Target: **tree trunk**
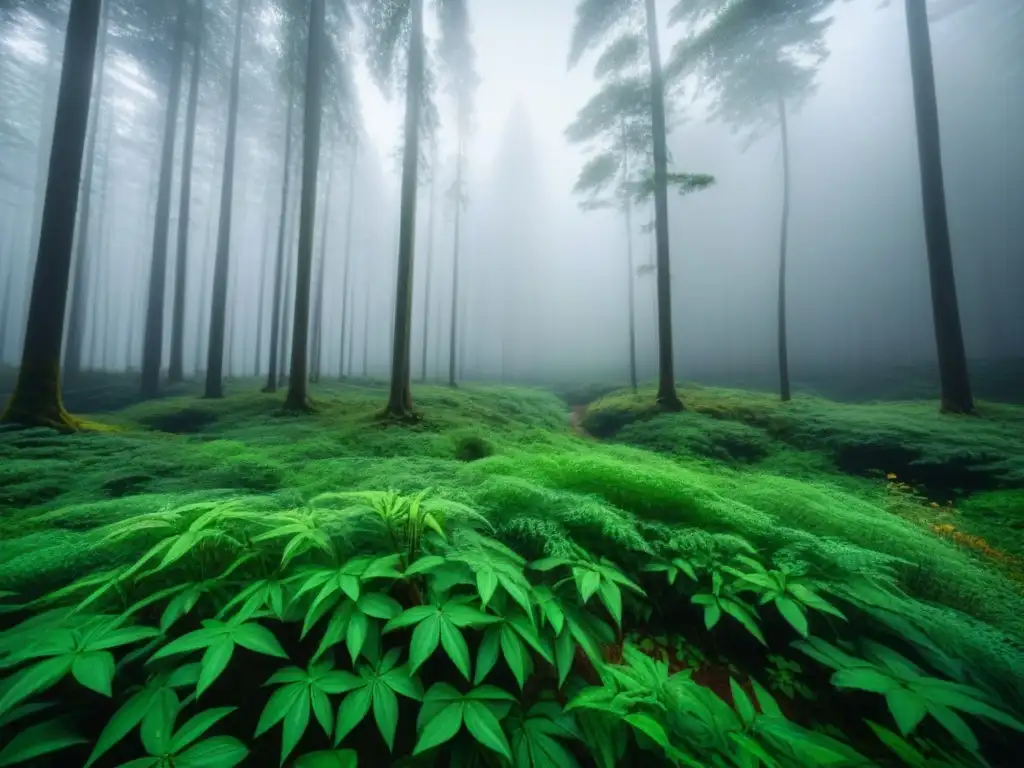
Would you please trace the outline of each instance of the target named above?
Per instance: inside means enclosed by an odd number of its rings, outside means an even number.
[[[89,291],[90,300],[94,306],[89,345],[91,364],[95,359],[100,346],[100,321],[103,320],[103,335],[107,333],[106,320],[109,315],[109,301],[101,297],[109,294],[109,286],[105,283],[109,260],[109,230],[108,221],[111,207],[108,203],[113,186],[110,182],[110,160],[113,148],[112,139],[114,121],[112,114],[107,122],[104,140],[104,155],[96,243],[96,251],[101,257],[93,270],[94,280]]]
[[[223,374],[225,325],[232,215],[233,192],[240,82],[242,22],[245,0],[238,0],[229,102],[229,112],[220,207],[220,215],[211,307],[205,390],[205,398],[223,398]]]
[[[342,317],[340,347],[339,378],[343,379],[345,375],[345,352],[348,332],[346,307],[349,300],[349,285],[351,270],[354,213],[355,203],[355,182],[359,151],[358,136],[353,141],[348,183],[348,195],[346,219],[346,240],[344,256],[344,266],[342,288]]]
[[[159,376],[163,358],[164,315],[165,303],[167,263],[174,153],[178,109],[182,82],[188,9],[186,0],[179,0],[178,15],[175,32],[172,68],[165,119],[151,265],[142,356],[142,395],[150,399],[159,393]]]
[[[279,344],[283,311],[282,302],[283,298],[285,255],[285,241],[288,205],[292,135],[292,122],[294,107],[294,101],[289,93],[285,135],[284,168],[277,245],[277,253],[271,314],[271,326],[268,379],[263,392],[274,393],[277,389],[279,358]]]
[[[626,286],[627,290],[630,372],[630,382],[633,393],[637,393],[638,383],[636,360],[636,339],[635,316],[633,235],[632,212],[632,201],[629,194],[625,194],[623,204],[626,233],[627,257],[627,265],[628,269]],[[628,180],[630,174],[626,124],[624,119],[621,123],[623,162],[623,179]]]
[[[786,268],[790,198],[790,165],[788,127],[784,97],[779,93],[778,104],[782,142],[783,168],[783,196],[778,283],[778,316],[777,321],[778,343],[778,359],[780,382],[780,396],[783,403],[791,400],[791,393],[788,360],[788,347],[786,305]]]
[[[65,344],[64,367],[65,380],[69,380],[80,374],[83,366],[83,351],[88,298],[88,281],[92,274],[89,243],[92,192],[99,125],[99,117],[102,107],[106,51],[106,40],[109,17],[110,0],[106,0],[104,5],[98,43],[94,108],[90,115],[90,124],[87,130],[87,142],[84,160],[84,175],[79,206],[74,275],[69,310],[69,320]]]
[[[654,167],[655,224],[657,247],[657,287],[659,374],[657,402],[664,409],[674,411],[682,410],[683,406],[675,387],[674,360],[672,325],[667,182],[667,135],[664,102],[664,87],[657,28],[655,0],[646,0],[646,22],[650,63],[650,80]]]
[[[60,361],[72,257],[74,232],[102,6],[102,0],[72,0],[68,22],[45,200],[21,364],[16,384],[0,422],[32,426],[48,426],[64,431],[75,431],[80,425],[63,408],[60,387]]]
[[[430,318],[430,295],[434,242],[434,230],[436,199],[436,179],[438,168],[438,161],[437,140],[435,135],[431,142],[431,171],[429,198],[429,204],[426,259],[424,273],[423,337],[421,371],[420,381],[425,382],[427,378],[427,366]]]
[[[288,259],[285,264],[286,278],[284,293],[284,308],[282,318],[282,331],[280,339],[279,358],[282,362],[279,367],[277,383],[280,388],[288,378],[288,369],[284,362],[290,353],[289,339],[292,332],[291,320],[293,316],[294,306],[294,298],[293,287],[295,282],[296,264],[290,257],[295,241],[295,234],[298,226],[299,204],[302,201],[298,200],[290,204],[286,238]]]
[[[942,165],[940,133],[930,36],[925,0],[906,0],[906,15],[913,86],[922,196],[934,325],[938,356],[941,392],[941,411],[945,413],[972,413],[974,408],[959,312],[946,206]]]
[[[290,374],[285,407],[294,410],[309,410],[308,384],[310,300],[313,246],[317,196],[317,181],[321,132],[322,52],[324,37],[325,0],[310,0],[309,31],[305,91],[303,161],[299,236]]]
[[[269,267],[272,232],[272,222],[270,197],[268,197],[266,220],[266,227],[263,239],[263,246],[261,258],[260,283],[257,316],[257,334],[255,358],[255,376],[259,376],[262,369],[263,334],[265,321],[265,300],[267,271]]]
[[[170,356],[168,378],[171,383],[183,381],[184,322],[186,299],[193,162],[197,125],[198,100],[202,59],[204,12],[202,0],[196,0],[193,36],[194,47],[187,108],[183,153],[177,243],[177,253],[173,307]]]
[[[368,378],[369,337],[370,317],[370,287],[368,284],[364,295],[363,318],[363,341],[361,367],[361,375],[364,380]]]
[[[420,116],[424,70],[423,0],[411,0],[411,22],[406,89],[403,165],[399,243],[394,315],[394,332],[391,379],[389,397],[385,412],[393,418],[410,418],[412,414],[410,343],[415,236]]]
[[[319,381],[322,369],[323,312],[328,232],[328,226],[330,219],[331,202],[333,187],[333,147],[329,153],[330,161],[327,168],[327,178],[322,219],[317,290],[314,312],[312,354],[313,359],[311,377],[311,381]],[[344,291],[342,309],[344,318],[345,296]]]
[[[453,388],[457,388],[457,351],[459,295],[459,266],[461,223],[461,214],[463,203],[463,183],[465,127],[460,120],[456,164],[456,180],[455,184],[456,196],[453,239],[452,294],[451,298],[449,342],[448,385]]]
[[[4,251],[0,253],[8,265],[5,276],[2,303],[0,303],[0,366],[4,365],[6,358],[6,343],[9,330],[9,322],[14,270],[14,239],[12,234],[9,238]]]

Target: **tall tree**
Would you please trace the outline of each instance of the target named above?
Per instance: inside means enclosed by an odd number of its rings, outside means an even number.
[[[972,413],[974,407],[958,305],[942,168],[940,132],[929,27],[925,0],[906,0],[905,4],[911,65],[924,220],[932,303],[934,329],[938,355],[942,411],[950,413]]]
[[[159,376],[163,359],[163,346],[167,261],[175,141],[185,53],[188,12],[187,0],[178,0],[177,15],[173,43],[174,49],[166,109],[158,185],[152,257],[150,270],[143,345],[141,385],[143,397],[155,397],[159,391]]]
[[[371,70],[383,86],[391,79],[401,39],[408,39],[405,55],[405,109],[402,160],[401,202],[393,332],[391,380],[385,414],[400,419],[412,417],[411,368],[412,296],[418,180],[420,168],[420,142],[422,134],[431,135],[436,117],[431,99],[432,79],[427,67],[424,34],[424,0],[362,0],[371,33]],[[450,5],[464,4],[467,0],[440,0],[436,3],[443,34],[447,34],[445,26],[452,17]]]
[[[673,78],[694,72],[701,77],[701,96],[712,99],[711,117],[746,133],[746,147],[778,127],[782,141],[783,197],[780,229],[777,294],[777,347],[780,397],[783,402],[791,399],[787,330],[786,289],[791,177],[788,113],[795,112],[814,91],[817,70],[828,55],[824,37],[833,20],[823,14],[835,0],[804,0],[800,3],[778,2],[751,5],[740,15],[735,0],[696,0],[677,5],[670,16],[670,23],[698,29],[709,19],[735,18],[725,26],[720,26],[712,45],[707,40],[693,48],[686,40],[674,52],[667,69]]]
[[[422,334],[423,339],[420,381],[425,383],[427,376],[427,363],[429,342],[430,310],[430,294],[434,245],[434,226],[436,214],[436,182],[439,169],[438,143],[436,133],[431,137],[430,148],[429,195],[429,204],[427,230],[427,248],[424,275],[424,288]]]
[[[348,182],[348,194],[346,218],[346,239],[345,243],[342,288],[342,319],[340,339],[339,378],[345,378],[346,345],[351,348],[350,331],[346,309],[351,301],[350,294],[350,280],[352,261],[353,227],[356,198],[355,185],[360,146],[358,136],[354,136],[351,146],[351,153]]]
[[[64,431],[74,431],[81,425],[63,408],[60,386],[61,351],[72,257],[74,232],[102,7],[102,0],[71,0],[58,98],[39,246],[31,294],[26,335],[17,382],[0,421],[28,426],[48,426]]]
[[[193,52],[186,117],[182,164],[177,243],[177,252],[172,320],[170,356],[168,378],[171,383],[183,381],[184,329],[191,209],[193,161],[197,127],[198,102],[203,50],[204,0],[195,0],[192,36]]]
[[[210,321],[205,390],[205,398],[223,398],[224,348],[233,198],[240,86],[241,47],[245,0],[237,0],[237,9],[229,101],[228,122],[220,206],[220,215],[210,311]]]
[[[318,271],[316,283],[316,298],[314,304],[312,330],[312,348],[311,352],[312,362],[310,374],[310,380],[314,382],[319,381],[322,368],[322,352],[323,318],[328,235],[333,187],[333,161],[328,159],[326,187],[324,195],[324,210],[322,214]],[[328,158],[333,158],[333,147],[328,153]],[[344,289],[343,291],[343,314],[344,312]]]
[[[282,305],[286,264],[286,222],[288,210],[292,145],[292,124],[294,108],[294,100],[290,92],[286,92],[288,102],[285,135],[285,148],[283,160],[283,173],[281,203],[277,239],[277,252],[271,311],[271,326],[269,356],[269,366],[267,382],[262,391],[266,393],[276,392],[278,384],[278,375],[280,359],[280,342],[282,334],[282,322],[284,309]]]
[[[664,83],[659,43],[655,0],[578,0],[569,59],[570,67],[575,66],[585,52],[598,45],[611,33],[627,25],[642,22],[646,33],[648,63],[649,107],[652,130],[655,221],[657,252],[657,297],[659,365],[657,404],[667,410],[681,410],[683,405],[676,391],[673,354],[668,209],[668,163]]]
[[[309,29],[304,112],[304,131],[301,200],[298,255],[289,384],[285,405],[292,410],[308,410],[310,406],[308,394],[308,369],[309,307],[311,287],[312,260],[317,193],[317,184],[322,116],[322,87],[323,51],[325,43],[325,0],[311,0],[309,15]]]
[[[83,365],[84,332],[87,314],[88,292],[88,281],[94,270],[90,259],[90,235],[91,203],[100,114],[102,109],[106,53],[106,42],[110,11],[110,0],[105,0],[99,36],[99,50],[97,55],[94,105],[91,111],[84,161],[84,174],[76,236],[77,240],[74,277],[70,299],[69,320],[65,345],[64,377],[74,377],[80,373]],[[109,155],[110,148],[109,143],[105,149]]]
[[[468,8],[465,3],[448,3],[441,9],[445,17],[441,25],[443,33],[439,49],[448,79],[448,90],[453,98],[456,122],[455,181],[448,193],[454,209],[451,301],[449,323],[448,385],[453,388],[457,386],[458,318],[460,303],[460,272],[461,214],[468,200],[465,190],[465,170],[467,145],[472,127],[473,95],[479,81],[475,68],[475,53],[471,40]]]
[[[652,113],[650,107],[649,78],[645,69],[647,39],[635,31],[627,30],[606,46],[595,66],[594,76],[603,86],[584,106],[566,130],[566,137],[570,142],[587,144],[594,153],[581,170],[573,191],[585,197],[581,204],[584,210],[615,208],[623,215],[626,239],[626,276],[630,380],[633,391],[637,389],[636,341],[634,284],[636,273],[633,257],[633,210],[635,205],[649,202],[654,192],[654,157]],[[709,174],[667,173],[668,184],[684,195],[706,188],[715,181]]]

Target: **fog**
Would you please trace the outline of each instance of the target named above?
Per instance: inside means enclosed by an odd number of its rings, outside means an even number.
[[[617,210],[582,210],[572,188],[588,155],[566,139],[565,129],[597,90],[592,53],[571,70],[567,65],[576,3],[569,0],[475,0],[468,3],[479,79],[466,153],[466,205],[462,217],[457,334],[461,378],[523,382],[628,380],[628,289],[634,283],[640,378],[657,375],[654,277],[629,274],[623,218]],[[827,56],[815,72],[813,92],[789,113],[791,188],[787,284],[790,364],[797,382],[806,372],[931,363],[936,359],[904,3],[850,0],[828,8]],[[1024,358],[1024,18],[1017,0],[933,0],[931,25],[949,219],[965,344],[970,361]],[[714,119],[712,100],[693,77],[673,85],[668,96],[677,118],[668,139],[674,170],[714,175],[714,186],[683,197],[670,192],[669,213],[676,374],[679,379],[741,376],[775,365],[782,166],[779,126],[769,123],[754,138]],[[135,2],[112,2],[92,182],[84,336],[85,368],[138,371],[141,362],[174,12],[152,39],[139,31]],[[349,41],[362,135],[353,172],[350,135],[332,115],[338,84],[327,81],[313,268],[315,297],[323,274],[322,373],[387,377],[392,359],[404,100],[401,87],[382,92],[366,66],[358,23]],[[243,376],[267,371],[287,113],[281,68],[282,26],[270,0],[250,0],[246,14],[229,280],[226,375]],[[67,3],[0,3],[0,363],[18,365],[24,335],[52,133]],[[224,146],[234,0],[208,0],[185,295],[185,373],[204,370]],[[425,140],[417,216],[411,356],[413,378],[447,380],[452,296],[456,132],[453,103],[438,73],[436,159]],[[182,147],[191,56],[187,53],[174,160],[164,331],[164,366],[170,345]],[[302,88],[296,91],[284,300],[293,293],[301,160]],[[637,266],[654,260],[649,204],[634,210],[633,247]],[[685,31],[667,23],[671,3],[659,4],[663,59]],[[435,13],[426,12],[430,50],[440,36]],[[350,251],[349,294],[342,290]]]

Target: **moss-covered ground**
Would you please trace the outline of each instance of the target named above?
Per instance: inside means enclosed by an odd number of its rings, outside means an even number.
[[[387,395],[380,385],[336,384],[315,388],[315,414],[293,415],[281,411],[282,396],[259,393],[260,381],[240,381],[224,400],[201,400],[188,385],[171,397],[86,416],[110,428],[63,437],[48,431],[0,430],[0,588],[30,597],[140,554],[125,543],[99,544],[101,526],[189,502],[242,497],[269,508],[292,508],[321,492],[394,489],[404,495],[424,490],[480,511],[494,525],[500,538],[528,558],[565,555],[574,543],[619,562],[631,554],[714,549],[741,537],[779,562],[793,557],[837,578],[870,577],[909,597],[904,607],[933,642],[977,668],[1019,713],[1024,701],[1024,406],[981,403],[977,417],[940,416],[931,401],[846,405],[804,396],[782,405],[772,395],[701,387],[681,389],[687,411],[669,415],[652,408],[653,392],[607,394],[571,418],[570,405],[547,391],[502,387],[416,388],[419,422],[411,426],[388,423],[377,417]]]

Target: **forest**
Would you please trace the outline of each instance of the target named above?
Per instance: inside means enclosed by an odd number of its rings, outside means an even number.
[[[1024,4],[1003,0],[0,0],[0,766],[130,768],[484,766],[521,768],[897,766],[955,768],[1018,766],[1024,743],[1024,392],[1024,132]]]

